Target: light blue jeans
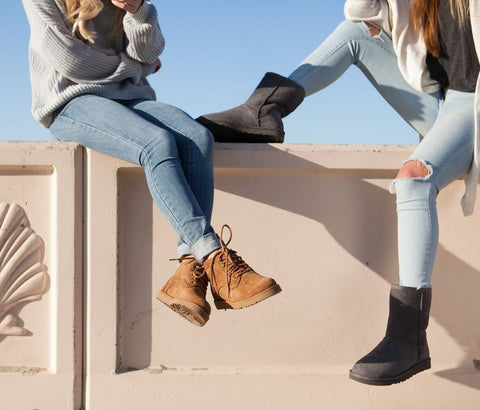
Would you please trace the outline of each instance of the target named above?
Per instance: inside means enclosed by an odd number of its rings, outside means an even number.
[[[148,186],[155,203],[164,214],[179,236],[178,249],[178,258],[191,253],[200,263],[214,250],[220,248],[219,240],[210,224],[213,204],[213,152],[214,142],[211,133],[178,108],[158,102],[146,100],[116,101],[92,95],[84,95],[75,98],[63,107],[50,126],[51,133],[59,140],[74,141],[93,150],[140,165],[144,168]]]
[[[402,118],[407,121],[422,137],[429,131],[436,119],[439,100],[441,93],[427,94],[416,91],[406,82],[399,70],[391,39],[383,32],[373,37],[368,33],[366,24],[362,22],[352,22],[347,20],[342,22],[318,48],[311,54],[290,74],[289,78],[301,85],[305,90],[307,97],[325,88],[340,78],[349,67],[353,65],[357,66],[382,96]]]
[[[417,160],[427,165],[430,171],[428,177],[397,180],[393,182],[397,195],[399,274],[399,285],[419,288],[431,286],[431,278],[438,242],[438,224],[436,206],[436,196],[441,189],[468,171],[473,157],[474,120],[473,109],[474,94],[449,90],[444,98],[443,92],[428,94],[415,91],[404,79],[398,68],[397,61],[390,38],[383,31],[374,36],[368,34],[366,23],[344,21],[311,55],[307,57],[289,77],[305,88],[306,95],[310,95],[328,86],[343,74],[348,67],[356,65],[385,99],[420,135],[425,136],[409,160]]]
[[[436,122],[409,159],[423,162],[429,169],[429,175],[424,178],[411,178],[394,180],[393,185],[397,194],[398,236],[398,242],[400,285],[419,288],[431,286],[431,277],[439,239],[436,199],[440,190],[466,173],[469,169],[473,160],[474,140],[474,93],[461,92],[453,90],[448,90],[441,104]]]

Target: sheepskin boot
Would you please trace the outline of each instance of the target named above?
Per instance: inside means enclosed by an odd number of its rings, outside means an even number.
[[[350,371],[350,378],[361,383],[373,385],[389,385],[401,382],[422,371],[431,368],[431,362],[426,335],[426,329],[428,325],[431,300],[431,288],[419,289],[392,285],[390,296],[390,309],[386,333],[382,341],[369,353],[357,362]]]
[[[217,142],[242,142],[246,143],[257,142],[264,142],[281,143],[284,139],[284,131],[282,119],[294,110],[303,100],[306,94],[303,88],[292,80],[274,73],[266,73],[262,80],[247,101],[241,105],[223,112],[208,114],[200,117],[196,120],[210,130]]]

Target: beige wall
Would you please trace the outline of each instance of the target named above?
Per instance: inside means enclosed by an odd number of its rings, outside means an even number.
[[[63,254],[64,268],[64,283],[49,288],[40,301],[29,303],[19,314],[33,335],[4,337],[0,345],[0,394],[15,392],[5,409],[70,409],[72,401],[62,407],[43,405],[46,393],[32,388],[42,374],[57,375],[55,367],[44,362],[61,347],[52,340],[52,327],[60,313],[70,312],[66,334],[62,353],[72,353],[68,377],[77,404],[83,387],[77,382],[84,374],[84,402],[87,409],[349,409],[452,409],[477,409],[480,392],[480,375],[471,362],[480,356],[480,334],[478,290],[480,286],[478,244],[474,236],[480,213],[464,219],[459,203],[463,190],[463,181],[454,183],[439,195],[440,244],[433,282],[433,302],[429,337],[433,368],[400,385],[389,387],[370,387],[348,380],[347,373],[353,363],[381,339],[386,322],[389,284],[396,280],[395,199],[386,189],[400,163],[407,157],[412,147],[385,146],[260,145],[218,145],[216,152],[216,194],[213,224],[218,231],[224,222],[233,228],[232,246],[258,271],[276,278],[284,292],[258,305],[239,311],[214,311],[205,328],[196,328],[160,304],[153,296],[174,271],[176,236],[151,200],[140,168],[87,150],[84,164],[81,160],[82,149],[68,144],[3,144],[0,165],[1,202],[22,204],[31,224],[45,242],[49,279],[55,278],[61,265],[49,262]],[[83,254],[84,328],[78,320],[78,308],[71,299],[54,299],[67,286],[66,295],[79,288],[78,265]],[[59,196],[60,165],[54,165],[63,158],[69,165],[72,190]],[[78,241],[78,207],[83,208],[84,228],[83,248]],[[83,335],[84,371],[78,367],[79,335]],[[24,376],[19,366],[39,367],[45,370]],[[30,163],[46,166],[41,175],[32,175]],[[34,392],[25,405],[18,401],[26,390]],[[75,252],[64,254],[63,247],[75,242]],[[54,218],[52,209],[63,212],[64,222]],[[83,196],[77,192],[83,176]],[[63,232],[51,228],[62,225]]]
[[[82,397],[82,296],[81,292],[82,270],[82,164],[83,150],[74,144],[28,143],[0,142],[0,406],[0,410],[29,409],[72,409],[80,405]]]

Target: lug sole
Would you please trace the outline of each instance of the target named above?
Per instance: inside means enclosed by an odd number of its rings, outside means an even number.
[[[171,297],[163,291],[159,291],[156,297],[163,303],[172,310],[183,317],[190,322],[195,325],[200,327],[204,326],[209,319],[209,312],[204,309],[200,306],[188,301]]]
[[[258,128],[247,128],[237,129],[213,122],[203,117],[199,117],[196,121],[208,128],[214,134],[215,141],[220,142],[252,143],[283,143],[285,133],[282,131],[272,129]]]
[[[216,308],[220,310],[233,309],[240,309],[248,307],[260,302],[272,296],[281,292],[281,288],[277,283],[276,285],[246,299],[241,301],[229,301],[222,299],[218,299],[214,301]]]
[[[424,360],[405,372],[399,375],[394,377],[382,378],[369,378],[356,375],[350,370],[349,374],[349,378],[360,383],[371,385],[380,386],[385,386],[400,383],[408,379],[416,374],[420,372],[431,368],[431,359],[429,358]]]

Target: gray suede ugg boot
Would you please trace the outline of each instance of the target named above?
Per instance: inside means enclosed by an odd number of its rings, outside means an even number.
[[[350,378],[361,383],[373,385],[389,385],[401,382],[422,371],[431,368],[431,361],[426,336],[426,329],[428,325],[431,300],[431,288],[419,289],[392,285],[390,296],[390,310],[386,334],[382,341],[374,349],[355,364],[349,374]]]
[[[292,80],[274,73],[266,73],[260,83],[246,102],[241,105],[226,111],[204,115],[196,119],[200,123],[206,127],[213,133],[216,142],[272,142],[281,143],[284,139],[284,131],[282,119],[294,110],[303,100],[306,94],[303,88]]]

